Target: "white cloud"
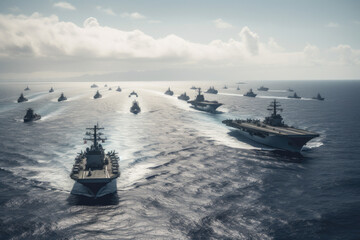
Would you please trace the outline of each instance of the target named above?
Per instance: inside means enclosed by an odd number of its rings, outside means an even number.
[[[213,21],[213,22],[216,28],[222,29],[226,29],[234,27],[231,24],[226,22],[220,18],[217,19]]]
[[[54,7],[56,7],[69,10],[75,10],[76,8],[71,4],[67,2],[56,2],[58,3],[54,3]]]
[[[251,31],[250,30],[248,27],[244,27],[239,34],[240,37],[243,43],[245,44],[246,48],[250,54],[254,55],[258,55],[259,53],[259,38],[257,34]]]
[[[326,25],[326,27],[333,28],[338,28],[340,25],[338,23],[330,22]]]
[[[105,8],[101,6],[97,6],[96,9],[102,12],[103,12],[108,15],[115,16],[116,16],[116,15],[111,8]]]
[[[137,12],[130,13],[124,12],[126,13],[122,13],[121,16],[125,18],[129,18],[135,20],[143,19],[147,18],[143,15]]]

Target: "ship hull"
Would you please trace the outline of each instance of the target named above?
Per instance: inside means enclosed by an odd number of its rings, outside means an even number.
[[[241,135],[256,142],[269,146],[276,148],[281,149],[292,152],[301,152],[302,149],[305,144],[309,141],[315,137],[310,135],[308,136],[301,135],[303,136],[293,135],[289,136],[289,135],[285,136],[275,135],[264,136],[260,136],[253,134],[253,133],[241,130],[237,130]]]
[[[83,196],[91,198],[98,198],[111,194],[115,193],[117,190],[117,184],[116,179],[112,179],[112,180],[108,182],[104,182],[98,181],[100,182],[85,183],[75,182],[75,183],[72,190],[71,189],[71,194],[76,195]]]
[[[214,113],[218,107],[219,107],[223,104],[219,103],[209,103],[203,102],[189,101],[189,102],[195,109],[208,112]]]

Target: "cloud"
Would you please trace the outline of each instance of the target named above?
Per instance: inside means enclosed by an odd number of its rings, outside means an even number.
[[[326,25],[326,27],[331,28],[338,28],[340,25],[338,23],[330,22]]]
[[[69,10],[76,10],[76,8],[71,4],[67,2],[57,2],[56,4],[55,2],[53,6],[55,7],[64,9]]]
[[[108,15],[115,16],[116,16],[116,15],[111,8],[104,8],[100,6],[97,6],[96,9],[102,12],[103,12]]]
[[[259,53],[259,38],[257,34],[251,31],[250,30],[248,27],[244,27],[239,34],[240,37],[243,43],[245,44],[246,48],[250,54],[254,55],[258,55]]]
[[[224,21],[220,18],[217,19],[213,21],[213,22],[216,28],[221,29],[226,29],[234,27],[230,24]]]
[[[143,19],[147,18],[143,15],[137,12],[130,13],[124,12],[126,13],[122,13],[121,16],[124,18],[129,18],[135,20]]]

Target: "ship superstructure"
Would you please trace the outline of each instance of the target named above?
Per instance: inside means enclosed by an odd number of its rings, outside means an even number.
[[[300,152],[303,146],[309,141],[314,138],[319,136],[319,134],[312,132],[291,127],[284,124],[282,116],[277,112],[282,110],[279,103],[275,100],[269,105],[268,110],[271,111],[271,115],[265,118],[265,120],[261,122],[260,120],[251,119],[241,120],[232,120],[230,119],[222,121],[225,125],[238,129],[241,134],[246,137],[257,142],[270,146],[281,149],[293,152]]]
[[[191,98],[185,93],[187,92],[185,92],[179,96],[178,97],[179,100],[182,100],[187,101]]]
[[[96,198],[113,193],[117,191],[116,184],[116,180],[120,175],[119,164],[118,162],[119,158],[115,151],[105,153],[105,150],[99,142],[105,142],[106,138],[100,136],[104,135],[99,131],[104,129],[96,125],[92,128],[86,128],[87,132],[86,131],[87,138],[84,138],[85,144],[88,140],[94,142],[91,146],[86,148],[85,152],[81,151],[76,157],[70,176],[74,180],[76,181],[71,193],[77,195],[83,195]],[[79,186],[76,186],[77,183],[82,185],[86,191],[79,191]]]
[[[135,113],[133,114],[137,114],[140,113],[141,109],[139,106],[139,103],[135,100],[134,100],[130,109],[130,112]]]
[[[41,119],[41,115],[34,113],[33,109],[29,108],[28,109],[25,116],[24,117],[24,122],[28,122],[35,121]]]
[[[170,88],[170,86],[167,91],[166,90],[165,94],[168,95],[172,96],[174,93]]]
[[[23,93],[21,93],[21,94],[17,101],[19,103],[23,102],[28,101],[28,99],[24,97]]]
[[[224,104],[220,103],[216,102],[218,101],[211,101],[205,100],[204,95],[201,94],[201,88],[198,88],[198,95],[197,95],[195,100],[188,101],[188,103],[190,103],[196,109],[213,113],[217,110],[216,109],[222,105]]]

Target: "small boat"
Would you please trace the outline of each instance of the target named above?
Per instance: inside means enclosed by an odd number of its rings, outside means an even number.
[[[92,84],[91,87],[92,88],[96,88],[99,87],[95,84]]]
[[[251,90],[253,89],[251,89],[245,94],[244,95],[244,96],[249,97],[255,97],[258,95],[256,94]]]
[[[191,98],[185,93],[187,92],[185,92],[179,96],[178,95],[178,99],[186,101],[187,101]]]
[[[294,90],[290,88],[288,88],[287,91],[290,92],[294,92]]]
[[[54,92],[54,90],[52,86],[51,89],[50,88],[49,93]]]
[[[17,101],[19,103],[23,102],[28,101],[28,99],[24,97],[23,93],[21,93],[21,94]]]
[[[41,119],[41,115],[34,113],[33,109],[29,108],[27,111],[26,116],[25,114],[23,121],[24,119],[24,123],[25,122],[35,121]]]
[[[133,95],[137,97],[138,97],[138,94],[134,91],[132,91],[129,95],[129,97],[133,96]]]
[[[65,94],[61,93],[61,96],[58,98],[58,102],[64,101],[68,99],[63,95]]]
[[[209,88],[205,93],[216,94],[218,93],[218,89],[217,91],[213,86]]]
[[[135,113],[133,114],[137,114],[140,113],[141,109],[139,106],[138,102],[135,100],[134,99],[133,104],[130,109],[130,112]]]
[[[23,90],[26,91],[30,90],[30,88],[28,86]]]
[[[170,90],[170,86],[167,91],[166,90],[165,94],[168,95],[172,96],[174,94],[173,91]]]
[[[97,91],[93,98],[95,99],[100,98],[103,96],[98,92],[100,91]]]
[[[121,92],[122,90],[118,85],[118,89],[117,87],[116,91]]]
[[[319,100],[323,101],[324,99],[325,98],[321,96],[319,92],[316,97],[312,97],[314,98],[312,99]]]
[[[198,89],[194,86],[193,85],[190,89],[194,90]]]
[[[288,96],[288,98],[302,99],[301,98],[301,97],[297,95],[296,91],[293,96]]]
[[[261,91],[268,91],[269,89],[269,88],[262,86],[256,90]]]

